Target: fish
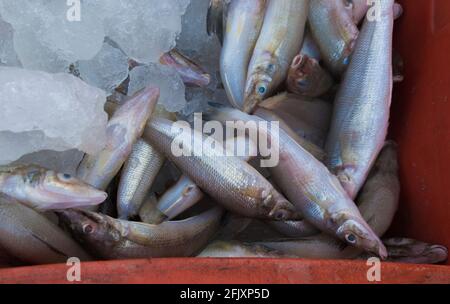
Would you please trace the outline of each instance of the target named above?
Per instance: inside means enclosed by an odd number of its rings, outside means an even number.
[[[356,203],[363,217],[378,237],[383,236],[390,226],[398,208],[400,192],[400,183],[398,173],[398,167],[397,144],[393,141],[387,141],[376,162],[356,201]],[[300,221],[278,222],[268,222],[271,226],[288,237],[303,237],[317,234],[317,232],[306,220]]]
[[[207,243],[217,230],[223,211],[220,207],[216,207],[197,215],[183,220],[166,222],[156,225],[115,219],[108,216],[84,210],[64,210],[58,213],[63,224],[70,230],[72,234],[86,249],[99,258],[110,259],[126,259],[168,257],[187,257],[198,253]]]
[[[247,69],[263,24],[266,5],[266,0],[235,0],[230,3],[223,45],[221,53],[220,66],[221,77],[230,103],[235,107],[241,109],[243,108],[245,86],[247,77]]]
[[[132,151],[132,146],[142,134],[146,123],[150,117],[154,109],[159,97],[159,88],[150,86],[137,93],[129,100],[115,111],[112,117],[107,124],[107,143],[104,149],[98,155],[86,155],[79,167],[77,173],[77,177],[98,189],[105,190],[111,181],[117,174],[124,163]]]
[[[15,166],[0,166],[0,193],[17,200],[30,207],[40,211],[90,206],[95,206],[101,203],[107,199],[107,193],[97,189],[68,174],[63,174],[34,165],[19,165]]]
[[[172,49],[172,50],[164,54],[160,58],[160,63],[167,66],[173,67],[177,72],[180,76],[185,85],[192,86],[204,87],[208,86],[211,80],[211,76],[195,63],[191,60],[185,56],[176,49]]]
[[[123,168],[118,189],[117,205],[118,215],[119,219],[132,219],[138,215],[141,206],[153,183],[165,160],[165,157],[158,151],[144,140],[139,138],[136,143],[132,146],[132,151]]]
[[[309,1],[309,11],[308,22],[310,31],[320,50],[325,64],[335,76],[340,76],[346,70],[357,39],[359,34],[359,31],[353,20],[352,4],[346,6],[351,1],[336,0],[338,1],[320,0]]]
[[[352,19],[355,25],[359,25],[364,17],[365,17],[369,8],[369,2],[366,0],[344,0],[344,1],[345,6],[351,9],[352,15]]]
[[[323,148],[325,144],[328,133],[331,120],[332,110],[332,105],[325,101],[319,99],[306,97],[288,93],[282,93],[265,100],[259,105],[259,108],[263,108],[271,111],[279,117],[299,136],[319,147]]]
[[[380,8],[380,19],[372,21],[366,19],[360,34],[349,66],[336,97],[330,130],[326,144],[326,150],[328,157],[327,166],[338,178],[350,197],[354,199],[363,185],[372,166],[384,144],[388,128],[393,83],[392,60],[393,10],[393,0],[381,1]]]
[[[235,241],[215,241],[208,245],[197,257],[227,258],[291,258],[295,257],[273,249],[260,245],[247,244]]]
[[[302,42],[304,35],[306,22],[308,14],[308,0],[279,0],[275,1],[269,1],[267,7],[262,29],[256,44],[248,69],[244,97],[244,106],[242,110],[248,113],[252,113],[256,106],[263,100],[273,94],[278,87],[286,79],[289,67],[294,58],[300,51]]]
[[[298,54],[293,60],[288,72],[288,77],[286,81],[287,90],[292,93],[310,97],[318,97],[329,91],[334,86],[334,81],[329,72],[322,68],[318,60],[315,59],[303,54]]]
[[[0,246],[11,256],[27,264],[42,264],[65,263],[69,257],[76,257],[83,261],[88,261],[92,259],[90,255],[75,241],[56,225],[39,212],[5,196],[0,196]]]
[[[348,196],[336,177],[318,160],[281,129],[278,133],[260,128],[258,133],[266,133],[264,135],[270,142],[279,144],[279,161],[276,166],[268,168],[273,179],[287,197],[301,213],[304,219],[322,231],[332,235],[344,241],[353,246],[375,253],[383,259],[387,257],[386,249],[379,238],[365,221],[355,204]],[[252,120],[249,115],[235,109],[217,108],[215,114],[210,114],[210,118],[223,123],[229,119],[245,121]]]
[[[149,123],[144,132],[144,138],[177,166],[182,172],[188,176],[206,193],[227,209],[236,213],[251,217],[281,220],[293,219],[299,217],[293,205],[277,191],[273,187],[259,172],[243,160],[234,156],[227,156],[222,149],[216,150],[221,144],[213,145],[214,140],[205,137],[188,126],[182,126],[162,118],[154,118]],[[174,156],[172,149],[178,143],[183,143],[184,151],[181,155]],[[203,149],[200,156],[197,149]]]
[[[179,179],[176,184],[166,191],[159,199],[156,208],[167,217],[167,220],[172,220],[186,210],[194,205],[202,199],[204,195],[200,188],[186,175],[182,175]]]

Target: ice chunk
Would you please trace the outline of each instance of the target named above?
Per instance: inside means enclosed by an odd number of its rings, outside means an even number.
[[[0,67],[0,164],[8,163],[17,159],[26,154],[45,149],[50,150],[62,151],[75,148],[91,154],[97,153],[105,144],[105,132],[107,120],[107,115],[103,109],[106,99],[106,95],[102,90],[89,86],[81,80],[69,74],[50,74],[43,72],[10,67]]]
[[[108,93],[112,93],[116,87],[122,83],[128,76],[129,65],[128,64],[128,57],[119,49],[113,46],[109,43],[105,42],[101,50],[93,59],[86,61],[81,61],[77,62],[76,67],[80,77],[87,83],[102,89]]]
[[[20,62],[15,51],[13,41],[14,35],[14,31],[11,25],[3,20],[2,20],[0,15],[0,66],[21,66]]]
[[[114,0],[112,1],[104,1],[110,6],[114,8],[111,15],[105,20],[106,33],[112,40],[116,41],[129,56],[137,61],[145,63],[158,62],[161,55],[170,50],[175,46],[175,41],[181,30],[181,18],[184,13],[190,0],[136,0],[132,1],[126,0]]]
[[[173,68],[159,64],[140,65],[134,68],[130,73],[130,81],[128,89],[128,95],[131,96],[148,85],[153,85],[160,88],[160,93],[159,104],[163,105],[166,110],[170,112],[177,112],[184,108],[186,104],[185,95],[185,86],[178,73]]]
[[[103,25],[104,15],[99,12],[101,7],[95,2],[82,0],[79,12],[79,21],[74,20],[67,17],[71,7],[66,1],[54,0],[16,0],[12,1],[6,0],[0,0],[0,11],[5,21],[11,23],[15,30],[14,43],[18,56],[25,68],[40,69],[52,72],[62,71],[66,70],[69,64],[79,60],[88,60],[93,58],[98,52],[102,46],[105,34]]]
[[[42,167],[46,168],[62,173],[66,173],[74,176],[77,168],[81,161],[85,153],[75,149],[64,151],[61,152],[48,150],[44,150],[36,152],[22,156],[19,160],[15,161],[14,164],[31,164],[38,165]]]

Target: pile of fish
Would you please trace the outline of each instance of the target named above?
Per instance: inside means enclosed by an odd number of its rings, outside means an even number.
[[[447,248],[407,238],[382,238],[390,226],[398,207],[400,191],[396,142],[386,140],[393,84],[402,77],[396,70],[392,47],[394,20],[401,15],[402,8],[392,0],[382,0],[369,7],[366,0],[211,0],[207,18],[207,31],[221,41],[220,74],[230,104],[211,103],[202,113],[208,121],[230,122],[279,122],[279,133],[272,129],[255,130],[279,146],[279,160],[276,166],[260,168],[251,155],[241,156],[219,155],[205,142],[211,140],[190,126],[191,132],[181,132],[176,126],[177,114],[168,112],[158,105],[160,88],[149,85],[124,102],[110,98],[104,107],[109,116],[106,134],[106,145],[97,155],[85,155],[74,176],[31,165],[0,166],[0,264],[17,265],[65,262],[71,256],[83,260],[122,259],[161,257],[291,257],[321,259],[360,259],[376,256],[384,260],[411,263],[438,263],[447,260]],[[201,67],[175,49],[161,56],[161,64],[174,68],[187,86],[206,87],[212,78]],[[196,138],[200,138],[204,153],[173,154],[173,145],[181,136],[188,149],[194,149]],[[245,136],[236,139],[240,143],[252,145]],[[266,157],[255,146],[258,160]],[[127,91],[125,81],[115,91]],[[140,64],[130,61],[131,68]]]

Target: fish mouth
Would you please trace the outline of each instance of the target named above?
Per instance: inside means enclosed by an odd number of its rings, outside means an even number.
[[[386,260],[388,257],[388,252],[384,244],[380,241],[377,247],[378,247],[376,251],[373,253],[376,253],[382,260]]]

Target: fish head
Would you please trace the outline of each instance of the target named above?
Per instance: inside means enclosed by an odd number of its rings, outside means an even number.
[[[95,188],[68,174],[57,173],[50,170],[36,170],[32,168],[27,172],[25,181],[29,187],[29,193],[31,199],[35,198],[43,203],[43,209],[62,209],[83,206],[88,206],[97,205],[105,201],[107,197],[106,193]]]
[[[277,61],[271,55],[267,53],[267,55],[260,56],[260,58],[254,66],[253,71],[249,76],[246,85],[244,97],[244,104],[243,111],[247,113],[252,113],[256,106],[264,99],[268,98],[277,85],[282,81],[281,68]]]
[[[363,219],[359,220],[360,219],[351,218],[343,221],[343,223],[338,227],[337,232],[338,237],[345,241],[346,243],[350,245],[378,255],[381,259],[385,260],[388,256],[386,248],[380,239],[364,221]]]
[[[106,244],[112,244],[116,242],[120,239],[120,235],[116,232],[110,224],[106,215],[96,213],[84,210],[70,209],[62,210],[57,212],[62,225],[67,228],[76,239],[81,243],[89,245],[94,245],[99,243]]]
[[[277,221],[281,221],[296,220],[302,218],[302,217],[299,213],[295,208],[293,204],[291,203],[279,193],[276,192],[269,195],[264,198],[264,205],[269,206],[271,209],[269,213],[269,217]]]

